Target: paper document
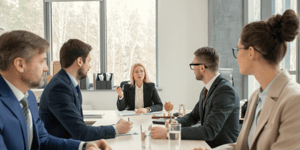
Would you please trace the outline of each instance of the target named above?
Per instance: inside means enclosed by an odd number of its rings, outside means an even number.
[[[131,135],[138,135],[138,132],[132,130],[127,133],[123,134],[119,134],[118,136],[122,136]]]
[[[122,116],[127,116],[142,115],[152,115],[153,113],[156,114],[162,114],[162,112],[152,112],[146,113],[138,114],[137,115],[135,111],[129,111],[126,110],[122,111],[117,111],[117,115],[118,114]]]
[[[103,113],[99,114],[85,113],[83,114],[84,118],[104,118],[102,117],[106,114]]]

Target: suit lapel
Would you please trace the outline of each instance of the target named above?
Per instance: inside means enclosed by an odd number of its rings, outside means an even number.
[[[203,88],[200,94],[200,98],[199,102],[200,104],[199,105],[200,109],[199,107],[200,113],[198,113],[202,115],[200,115],[201,119],[200,117],[201,125],[203,125],[204,112],[203,103],[203,96],[204,88]]]
[[[262,109],[258,120],[256,129],[255,130],[253,142],[252,147],[251,145],[250,149],[255,145],[256,145],[257,140],[263,128],[266,124],[276,104],[277,100],[285,86],[291,79],[291,78],[287,70],[283,70],[278,76],[276,76],[270,87],[269,91],[267,94],[267,96],[263,105],[263,109]],[[254,111],[255,113],[255,110]]]
[[[222,76],[220,74],[215,80],[209,90],[206,96],[205,102],[204,103],[204,107],[206,105],[207,101],[215,89],[218,85],[221,80],[222,80]]]
[[[67,73],[64,69],[62,69],[58,72],[66,79],[64,79],[70,87],[72,90],[73,94],[74,94],[77,108],[79,111],[80,113],[81,111],[81,115],[82,117],[82,112],[81,108],[82,100],[80,88],[78,91],[78,93],[77,93],[75,88],[72,82]]]
[[[21,125],[23,138],[24,140],[25,148],[28,149],[28,145],[27,128],[25,117],[22,109],[20,105],[20,103],[15,96],[7,84],[4,80],[2,76],[0,74],[0,95],[2,96],[1,98],[4,103],[16,117],[19,121]]]
[[[146,98],[147,98],[151,97],[150,96],[147,91],[147,87],[148,88],[146,84],[144,82],[143,85],[143,101],[144,105],[143,103],[145,109],[146,106],[145,105],[147,104],[146,101],[147,103]],[[148,106],[149,105],[147,105],[147,106]]]
[[[257,106],[258,96],[258,90],[257,90],[253,93],[255,93],[252,98],[248,101],[251,101],[251,103],[248,107],[247,113],[251,113],[249,114],[250,115],[246,114],[247,118],[245,118],[245,120],[243,124],[246,126],[242,128],[240,135],[244,135],[240,137],[243,137],[241,145],[240,144],[241,148],[240,149],[247,149],[249,148],[248,145],[248,138],[249,134],[252,124],[252,123],[254,119],[255,111]],[[238,142],[237,148],[238,150],[239,144]]]
[[[29,94],[28,100],[29,104],[29,108],[31,113],[33,126],[33,138],[32,142],[31,149],[38,149],[40,144],[39,145],[39,141],[38,137],[39,137],[37,132],[39,131],[37,131],[36,122],[37,118],[36,117],[33,113],[34,113],[33,110],[34,110],[33,107],[34,104],[31,102],[35,100],[36,102],[36,100],[33,96],[32,94]]]
[[[128,103],[132,104],[134,105],[132,106],[134,111],[135,107],[135,85],[132,86],[130,85],[129,95],[130,99],[130,101],[133,101]]]

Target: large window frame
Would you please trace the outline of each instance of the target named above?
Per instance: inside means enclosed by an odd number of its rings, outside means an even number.
[[[65,2],[92,1],[99,1],[100,11],[99,9],[100,25],[100,72],[107,72],[107,65],[108,67],[107,60],[107,31],[106,33],[107,26],[106,21],[107,17],[107,11],[106,3],[107,5],[107,0],[44,0],[44,33],[45,37],[44,38],[49,41],[50,45],[50,51],[47,52],[47,63],[49,67],[52,60],[52,28],[52,2]],[[155,0],[155,4],[156,8],[155,7],[156,26],[155,24],[156,31],[155,35],[156,37],[155,41],[156,49],[156,83],[156,87],[159,87],[159,80],[158,73],[159,75],[158,62],[158,0]],[[48,75],[52,74],[52,70],[49,70]]]
[[[261,6],[260,13],[261,11],[261,20],[265,20],[274,14],[272,9],[274,6],[274,4],[275,0],[260,0]],[[299,66],[300,60],[300,38],[298,37],[297,36],[296,43],[296,70],[288,72],[292,75],[296,75],[296,82],[300,83],[300,64]],[[249,98],[253,91],[249,91],[249,82],[252,82],[248,75],[244,75],[244,89],[248,89],[246,90],[244,90],[244,98],[250,99]],[[252,0],[245,0],[244,3],[244,8],[245,8],[243,13],[244,17],[244,25],[248,24],[249,22],[249,12],[251,8],[250,9],[249,2]],[[300,2],[297,2],[297,14],[299,14],[300,10]]]

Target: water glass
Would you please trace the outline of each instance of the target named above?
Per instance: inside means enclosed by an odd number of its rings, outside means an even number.
[[[141,138],[141,144],[143,148],[150,148],[151,146],[151,136],[152,124],[142,124],[141,126],[140,124]]]
[[[177,123],[172,123],[170,124],[169,125],[168,139],[169,145],[169,150],[180,150],[181,142],[181,124]]]

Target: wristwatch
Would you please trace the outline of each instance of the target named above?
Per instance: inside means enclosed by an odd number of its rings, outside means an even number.
[[[86,147],[87,143],[86,141],[83,145],[82,150],[86,150]]]

